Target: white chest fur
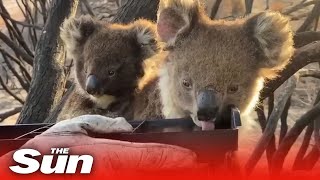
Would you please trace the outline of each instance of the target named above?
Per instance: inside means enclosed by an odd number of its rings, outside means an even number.
[[[94,101],[96,105],[94,105],[98,108],[107,109],[110,104],[114,102],[115,102],[116,98],[114,96],[108,95],[103,95],[98,97],[92,96],[90,94],[90,99],[91,97],[92,101]]]

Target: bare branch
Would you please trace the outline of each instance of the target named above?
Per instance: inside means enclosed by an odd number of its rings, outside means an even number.
[[[320,102],[318,102],[314,107],[298,119],[294,125],[284,138],[278,149],[275,153],[273,158],[272,165],[271,174],[276,175],[280,173],[282,169],[283,163],[289,151],[296,140],[306,126],[312,122],[317,118],[320,116]]]
[[[14,21],[10,21],[12,25],[13,29],[13,33],[15,36],[17,40],[21,46],[29,56],[33,57],[33,53],[29,48],[22,35],[22,34]],[[3,13],[2,14],[6,15],[7,17],[9,16],[10,18],[10,15],[3,4],[2,0],[0,0],[0,7]],[[7,20],[3,15],[2,17],[5,21]]]
[[[4,41],[2,42],[6,42],[4,43],[9,46],[14,52],[22,57],[24,61],[28,63],[28,64],[32,66],[33,64],[33,57],[28,54],[23,50],[19,48],[17,44],[10,40],[5,34],[0,31],[0,39]]]
[[[31,77],[29,73],[24,64],[23,65],[21,61],[20,63],[20,60],[16,58],[4,50],[0,47],[0,52],[11,59],[12,60],[17,64],[23,73],[25,73],[26,76],[29,81],[31,80]]]
[[[295,15],[291,15],[290,20],[293,21],[297,21],[303,19],[301,18],[305,18],[310,14],[307,12],[302,12],[302,13]]]
[[[20,98],[14,93],[9,89],[3,80],[1,76],[0,77],[0,83],[4,90],[15,99],[22,104],[24,104],[24,101]]]
[[[246,13],[245,14],[247,15],[251,13],[252,11],[253,4],[254,0],[245,0]]]
[[[300,3],[295,5],[288,9],[282,12],[282,14],[287,15],[288,15],[294,12],[309,6],[312,5],[314,5],[315,4],[317,0],[312,0],[314,1],[309,1],[304,3]]]
[[[280,131],[279,144],[281,143],[287,132],[288,128],[287,120],[288,114],[289,109],[291,105],[291,98],[290,96],[286,103],[284,110],[281,116],[281,127]]]
[[[213,19],[215,19],[217,13],[219,9],[220,5],[222,1],[223,0],[216,0],[216,1],[213,5],[212,9],[211,10],[210,18]]]
[[[94,17],[95,15],[90,5],[87,0],[80,0],[80,1],[86,8],[89,14]]]
[[[306,19],[302,25],[298,28],[297,32],[303,32],[307,30],[316,19],[318,16],[319,18],[320,12],[320,1],[318,0],[317,0],[311,12]]]
[[[300,70],[299,72],[299,76],[302,77],[312,77],[320,79],[320,72],[319,70],[311,69],[303,69],[305,70]]]
[[[8,111],[0,113],[0,122],[1,122],[7,118],[16,114],[20,112],[22,108],[21,106],[19,107],[17,107]]]
[[[257,114],[259,123],[261,128],[262,132],[264,132],[266,125],[267,121],[264,111],[264,107],[262,102],[261,101],[257,104],[259,104],[256,109]]]
[[[29,0],[28,1],[26,0],[21,0],[21,1],[24,6],[27,17],[26,15],[26,21],[31,24],[35,24],[35,20],[31,11],[32,11],[32,9],[29,5]],[[32,41],[33,47],[35,47],[38,41],[37,39],[37,35],[35,29],[33,29],[29,28],[28,30],[31,41]]]
[[[266,127],[267,121],[266,117],[264,113],[264,108],[263,103],[264,102],[260,101],[258,107],[257,106],[256,110],[258,117],[258,119],[260,126],[262,130],[262,132],[264,132]],[[275,142],[275,136],[273,136],[271,140],[266,149],[266,153],[268,162],[269,167],[270,166],[272,158],[273,155],[276,149]]]
[[[251,174],[252,171],[266,149],[274,136],[274,133],[276,129],[278,121],[284,109],[286,102],[293,92],[296,86],[297,77],[293,76],[287,80],[285,84],[285,88],[283,92],[278,99],[272,112],[269,119],[268,120],[266,128],[263,134],[253,152],[246,164],[245,169],[248,175]]]
[[[261,94],[261,98],[264,99],[269,96],[272,93],[282,84],[290,77],[303,67],[313,62],[317,62],[320,61],[320,41],[319,41],[312,43],[297,49],[289,65],[287,65],[285,69],[279,73],[279,76],[275,79],[268,81],[263,89]]]
[[[8,72],[4,65],[5,64],[0,64],[1,66],[1,70],[4,70],[2,71],[5,77],[5,80],[4,80],[6,84],[8,84],[9,78]]]
[[[268,119],[269,119],[272,112],[274,108],[274,93],[272,93],[268,98]]]
[[[318,14],[318,18],[317,16],[315,20],[314,31],[317,31],[318,27],[319,21],[320,16]]]
[[[134,20],[135,19],[143,18],[155,21],[158,8],[159,0],[146,0],[142,1],[128,0],[125,4],[120,7],[112,22],[119,23],[128,23]]]
[[[5,51],[3,51],[3,50],[0,46],[0,51],[2,54],[3,59],[7,66],[17,79],[20,84],[24,90],[28,91],[29,89],[29,87],[23,79],[15,69],[12,65],[10,61],[8,59]]]
[[[293,165],[293,170],[298,170],[302,169],[304,165],[303,163],[303,159],[306,153],[310,143],[311,138],[313,131],[313,123],[310,123],[305,133],[303,141],[298,152]]]
[[[265,4],[266,4],[265,10],[269,10],[270,6],[269,3],[270,5],[270,1],[269,0],[265,0]]]
[[[304,46],[315,41],[319,41],[320,39],[320,32],[311,31],[308,31],[304,32],[300,32],[295,34],[294,38],[295,48],[299,48]]]
[[[302,168],[305,170],[311,170],[316,164],[319,159],[320,155],[320,152],[316,146],[314,146],[311,150],[306,156],[304,159],[302,164],[301,167]]]
[[[30,24],[23,22],[18,21],[7,15],[1,12],[0,11],[1,16],[6,18],[13,22],[15,22],[15,23],[25,27],[33,28],[37,30],[42,30],[42,27],[37,25]]]
[[[318,117],[314,122],[314,137],[317,148],[318,146],[319,152],[320,150],[320,131],[319,133],[320,129],[320,117]]]
[[[23,14],[25,19],[27,19],[27,15],[23,8],[22,7],[20,3],[21,3],[21,0],[15,0],[17,5],[18,5],[19,8],[21,13]]]
[[[40,0],[37,2],[39,2],[41,10],[41,14],[43,17],[43,22],[46,22],[47,20],[47,15],[46,11],[47,13],[46,2],[48,1],[44,0]]]

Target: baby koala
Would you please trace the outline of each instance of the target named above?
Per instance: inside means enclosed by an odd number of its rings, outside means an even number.
[[[109,117],[120,116],[127,118],[131,117],[129,107],[133,98],[136,89],[138,85],[138,81],[144,74],[143,68],[144,60],[157,53],[159,49],[156,39],[156,29],[154,24],[146,20],[138,20],[130,24],[125,25],[102,22],[93,19],[89,16],[82,16],[79,18],[70,18],[65,21],[62,26],[60,35],[66,49],[68,58],[73,59],[75,63],[74,73],[75,77],[75,88],[67,100],[57,120],[59,121],[86,114],[95,114],[108,115]]]

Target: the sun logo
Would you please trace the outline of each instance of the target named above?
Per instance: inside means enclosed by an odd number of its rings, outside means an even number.
[[[21,174],[30,174],[35,172],[39,170],[44,174],[72,174],[76,173],[79,161],[82,161],[82,165],[80,173],[83,174],[87,174],[91,172],[93,161],[93,157],[90,155],[69,155],[69,148],[51,148],[51,155],[43,155],[41,163],[34,158],[41,155],[39,151],[32,149],[21,149],[16,151],[13,156],[14,161],[21,165],[11,166],[9,167],[13,172]],[[52,163],[55,155],[57,155],[56,164],[52,169]]]

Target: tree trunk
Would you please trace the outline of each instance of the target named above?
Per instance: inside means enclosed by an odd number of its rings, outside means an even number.
[[[140,18],[148,19],[149,20],[156,21],[156,17],[159,1],[160,0],[128,0],[124,5],[120,7],[118,11],[113,20],[114,23],[128,23]]]
[[[245,15],[246,13],[246,15],[251,14],[254,0],[245,0],[246,11]]]
[[[18,124],[41,123],[46,119],[53,108],[62,97],[66,80],[64,72],[64,66],[65,54],[59,38],[60,26],[66,17],[70,15],[74,17],[78,1],[79,0],[53,0],[51,6],[52,4],[48,17],[48,19],[43,30],[39,41],[36,47],[33,70],[33,75],[29,92],[24,106],[17,122]]]
[[[220,5],[222,1],[223,0],[216,0],[216,1],[213,5],[210,16],[211,19],[215,19],[216,16],[219,9]]]

